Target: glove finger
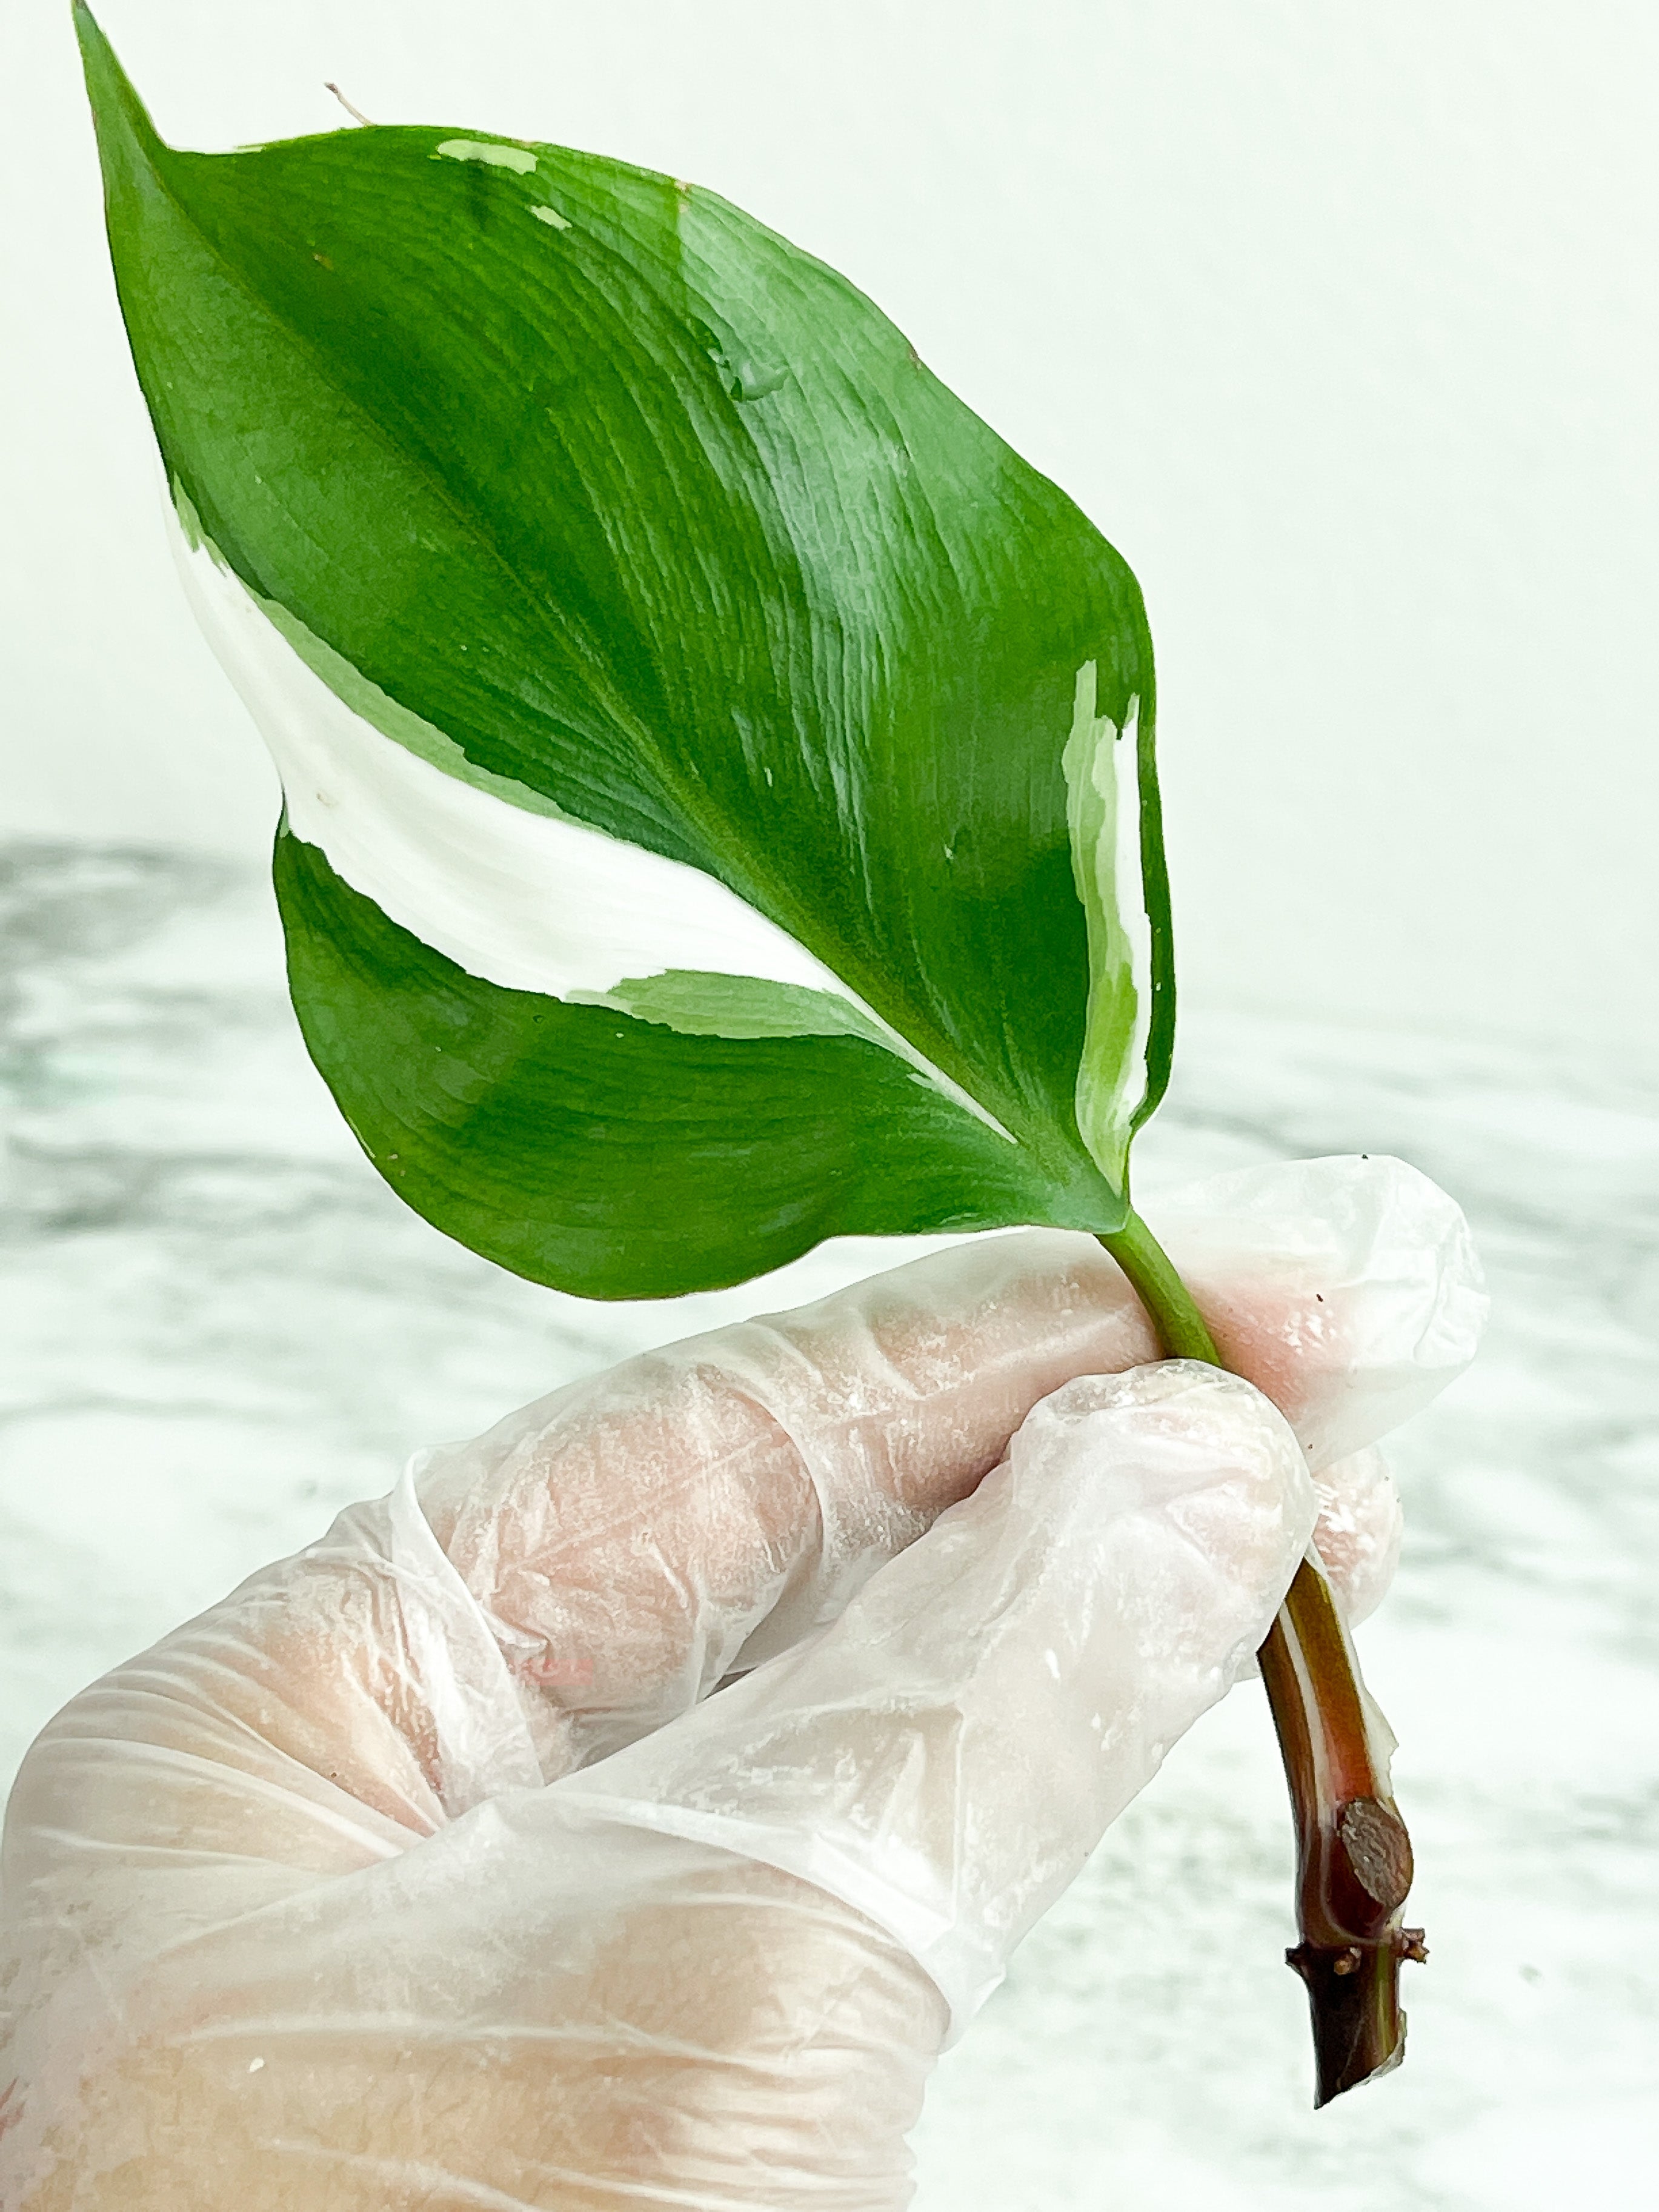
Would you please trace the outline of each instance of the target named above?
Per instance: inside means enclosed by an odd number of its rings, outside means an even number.
[[[1351,1630],[1370,1616],[1388,1593],[1400,1559],[1404,1522],[1400,1494],[1387,1461],[1376,1447],[1368,1447],[1313,1477],[1318,1511],[1313,1542],[1345,1621]],[[1258,1679],[1260,1667],[1254,1659],[1240,1671],[1240,1679]]]
[[[1030,1407],[1077,1374],[1117,1372],[1157,1356],[1152,1330],[1120,1272],[1091,1238],[1034,1231],[946,1249],[806,1308],[720,1331],[647,1355],[526,1410],[475,1443],[434,1454],[420,1475],[421,1497],[436,1531],[509,1656],[550,1776],[601,1756],[690,1706],[734,1668],[753,1666],[836,1615],[864,1581],[995,1466]],[[1338,1158],[1219,1179],[1165,1209],[1177,1255],[1190,1264],[1226,1355],[1285,1410],[1318,1467],[1367,1444],[1449,1381],[1472,1355],[1485,1305],[1466,1225],[1449,1198],[1401,1162]]]
[[[728,1850],[598,1819],[539,1789],[494,1798],[410,1851],[331,1881],[275,1893],[253,1911],[237,1866],[204,1852],[190,1878],[189,1923],[152,1919],[153,1869],[129,1863],[122,1875],[129,1916],[45,1987],[26,1970],[0,2024],[0,2079],[12,2082],[0,2134],[0,2203],[36,2206],[26,2177],[50,2172],[46,2202],[88,2212],[380,2211],[390,2206],[770,2208],[902,2206],[908,2198],[906,2142],[947,2017],[937,1986],[884,1931],[824,1890]]]
[[[1427,1404],[1471,1362],[1489,1310],[1471,1235],[1461,1209],[1425,1175],[1392,1158],[1351,1156],[1279,1164],[1214,1178],[1182,1191],[1158,1212],[1157,1225],[1202,1310],[1225,1363],[1249,1376],[1288,1414],[1316,1471],[1379,1440]]]
[[[1349,1628],[1370,1618],[1385,1597],[1399,1564],[1405,1517],[1393,1472],[1381,1450],[1372,1445],[1348,1456],[1314,1476],[1319,1514],[1313,1540]]]
[[[555,1786],[549,1804],[720,1846],[811,1881],[887,1930],[939,1984],[958,2028],[1000,1978],[1007,1953],[1073,1877],[1108,1825],[1152,1776],[1172,1742],[1232,1684],[1261,1642],[1313,1530],[1316,1502],[1304,1457],[1284,1418],[1248,1382],[1190,1362],[1172,1362],[1067,1384],[1034,1410],[1012,1443],[1008,1462],[875,1577],[823,1633],[635,1746]]]

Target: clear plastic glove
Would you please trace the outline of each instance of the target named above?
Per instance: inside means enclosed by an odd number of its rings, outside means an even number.
[[[5,1832],[0,2197],[8,2212],[450,2212],[450,2208],[895,2208],[909,2197],[907,2137],[933,2062],[1175,1740],[1245,1671],[1314,1529],[1355,1616],[1381,1595],[1398,1545],[1398,1503],[1370,1444],[1468,1363],[1485,1309],[1462,1216],[1431,1183],[1395,1162],[1350,1158],[1222,1178],[1158,1217],[1227,1355],[1261,1387],[1186,1362],[1163,1363],[1127,1285],[1090,1239],[1033,1231],[950,1249],[799,1312],[713,1333],[556,1393],[469,1444],[425,1455],[399,1486],[76,1699],[36,1742],[15,1789]]]

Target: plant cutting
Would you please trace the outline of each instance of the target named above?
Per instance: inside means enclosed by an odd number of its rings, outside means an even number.
[[[445,1233],[526,1278],[593,1298],[661,1297],[744,1281],[833,1237],[1049,1225],[1096,1236],[1133,1284],[1169,1355],[1220,1364],[1196,1304],[1130,1200],[1130,1148],[1170,1080],[1176,986],[1156,759],[1152,644],[1133,575],[1080,510],[947,391],[881,312],[843,279],[707,191],[596,155],[457,129],[363,127],[220,155],[165,146],[88,10],[77,7],[122,309],[165,466],[181,569],[198,615],[275,752],[286,795],[274,862],[294,1001],[309,1050],[369,1158],[405,1200]],[[1312,1558],[1299,1571],[1261,1656],[1296,1812],[1300,1941],[1289,1957],[1310,1990],[1321,2104],[1399,2059],[1399,1966],[1424,1948],[1401,1919],[1413,1868],[1378,1722],[1325,1577]]]

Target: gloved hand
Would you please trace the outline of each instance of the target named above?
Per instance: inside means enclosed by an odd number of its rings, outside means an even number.
[[[793,1314],[715,1332],[556,1393],[471,1443],[424,1456],[399,1486],[78,1697],[42,1735],[15,1785],[4,1838],[8,1969],[0,2063],[0,2199],[10,2212],[459,2212],[464,2208],[897,2207],[909,2196],[906,2142],[935,2053],[996,1984],[1006,1957],[1180,1735],[1247,1668],[1314,1528],[1352,1615],[1381,1595],[1398,1541],[1397,1504],[1371,1443],[1468,1362],[1484,1310],[1462,1217],[1421,1176],[1382,1159],[1323,1162],[1222,1179],[1158,1216],[1224,1352],[1261,1386],[1157,1354],[1147,1323],[1115,1266],[1087,1238],[1037,1231],[966,1243]]]

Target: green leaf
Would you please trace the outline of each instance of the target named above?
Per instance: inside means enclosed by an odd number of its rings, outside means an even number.
[[[432,951],[341,881],[316,849],[285,833],[277,838],[276,879],[289,938],[290,975],[307,1042],[369,1158],[410,1205],[475,1249],[521,1274],[591,1297],[661,1296],[745,1280],[833,1235],[974,1231],[1030,1218],[1047,1203],[1021,1152],[955,1109],[880,1046],[849,1036],[802,1036],[747,1042],[678,1034],[663,1026],[483,982]]]
[[[607,1296],[728,1280],[842,1230],[1031,1220],[1112,1231],[1126,1218],[1127,1142],[1167,1073],[1173,1000],[1155,775],[1152,647],[1133,577],[1084,515],[945,389],[880,311],[839,276],[710,193],[598,156],[447,129],[362,129],[216,156],[165,147],[86,9],[78,9],[121,303],[181,523],[181,557],[198,611],[278,757],[293,854],[310,848],[338,895],[297,896],[295,866],[279,866],[296,1005],[316,1060],[375,1158],[438,1225],[527,1273]],[[410,993],[451,1006],[459,975],[489,1014],[466,1033],[495,1040],[465,1086],[421,1051],[393,1077],[392,1039],[420,1034]],[[700,1171],[683,1152],[683,1086],[695,1079],[697,1115],[730,1123],[720,1167],[729,1224],[675,1225]],[[602,1038],[618,1097],[591,1114],[569,1040]],[[380,1144],[364,1101],[397,1091],[400,1140]],[[1136,772],[1104,781],[1096,770],[1133,744]],[[558,1161],[559,1204],[528,1203]],[[750,1226],[737,1186],[768,1194]],[[559,1047],[501,1054],[520,1033]]]

